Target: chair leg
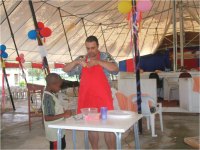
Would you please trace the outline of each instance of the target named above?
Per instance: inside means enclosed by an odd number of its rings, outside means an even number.
[[[147,128],[149,131],[150,127],[150,122],[149,117],[150,116],[146,117],[147,124]]]
[[[161,130],[163,133],[163,123],[162,112],[159,112],[160,124]]]
[[[151,127],[152,137],[157,137],[157,135],[155,133],[155,115],[153,114],[151,115],[150,116],[150,121]]]

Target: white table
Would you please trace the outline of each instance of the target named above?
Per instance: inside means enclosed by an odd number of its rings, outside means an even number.
[[[88,149],[89,149],[88,139],[87,134],[88,131],[109,132],[111,132],[115,133],[116,137],[116,143],[117,149],[121,149],[121,134],[126,132],[127,130],[133,126],[134,128],[134,133],[135,145],[136,149],[140,149],[139,139],[138,130],[138,120],[142,118],[142,115],[140,114],[134,113],[132,118],[114,119],[109,118],[106,120],[102,120],[86,121],[82,119],[81,120],[77,120],[72,117],[69,118],[59,122],[49,125],[50,128],[54,128],[58,129],[57,135],[58,137],[58,149],[61,149],[61,139],[62,129],[66,129],[76,131],[74,130],[78,130],[85,131],[85,148]],[[73,142],[75,145],[75,141],[74,134],[76,132],[73,132]]]

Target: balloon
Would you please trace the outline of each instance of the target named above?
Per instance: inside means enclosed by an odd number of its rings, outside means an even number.
[[[21,58],[20,57],[16,57],[16,61],[21,61]]]
[[[120,13],[125,14],[129,13],[132,9],[132,5],[131,1],[122,1],[118,3],[118,9]]]
[[[52,32],[50,28],[46,27],[44,27],[44,28],[40,30],[40,35],[44,37],[49,37],[50,36]]]
[[[137,11],[146,12],[144,11],[149,11],[151,9],[152,5],[152,4],[151,0],[138,0],[136,5]]]
[[[25,59],[21,59],[21,63],[25,63]]]
[[[37,36],[37,34],[36,30],[32,30],[28,32],[28,35],[29,39],[34,40],[36,40]]]
[[[6,46],[4,45],[0,45],[0,49],[1,51],[5,51],[6,50]]]
[[[24,54],[22,52],[19,56],[20,58],[24,58]]]
[[[1,55],[2,58],[8,58],[8,54],[5,52],[4,51]]]
[[[38,22],[37,24],[39,29],[45,28],[44,27],[44,23],[42,22]]]

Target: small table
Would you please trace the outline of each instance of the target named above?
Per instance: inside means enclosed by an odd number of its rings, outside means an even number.
[[[136,149],[140,149],[139,139],[138,130],[138,120],[142,118],[143,117],[141,114],[133,113],[132,117],[130,118],[123,118],[119,119],[119,118],[116,119],[112,118],[108,118],[107,120],[96,120],[88,121],[81,119],[76,119],[73,117],[71,117],[62,121],[49,125],[50,128],[54,128],[58,129],[57,135],[58,139],[58,149],[61,149],[61,141],[62,129],[74,130],[73,131],[73,139],[74,147],[75,145],[75,133],[74,131],[77,130],[85,131],[85,149],[89,149],[88,136],[87,138],[88,131],[108,132],[112,132],[115,133],[116,137],[116,143],[117,149],[121,149],[121,134],[126,132],[127,130],[133,126],[134,128],[134,133],[135,145]]]

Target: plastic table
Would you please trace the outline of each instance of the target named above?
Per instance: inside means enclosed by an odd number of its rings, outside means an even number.
[[[136,149],[140,149],[139,139],[138,130],[138,120],[142,118],[143,117],[141,114],[133,113],[132,117],[128,118],[109,118],[106,120],[94,120],[88,121],[81,119],[74,119],[78,117],[77,116],[68,118],[62,121],[50,125],[47,127],[59,129],[58,130],[57,132],[58,144],[58,149],[61,149],[61,139],[62,131],[63,129],[72,130],[73,132],[73,139],[74,149],[76,149],[76,142],[75,131],[78,130],[85,131],[84,139],[85,143],[85,149],[89,149],[88,136],[88,131],[108,132],[112,132],[115,133],[116,137],[116,145],[117,149],[121,149],[121,134],[126,132],[127,130],[133,126],[134,130],[135,147]]]

